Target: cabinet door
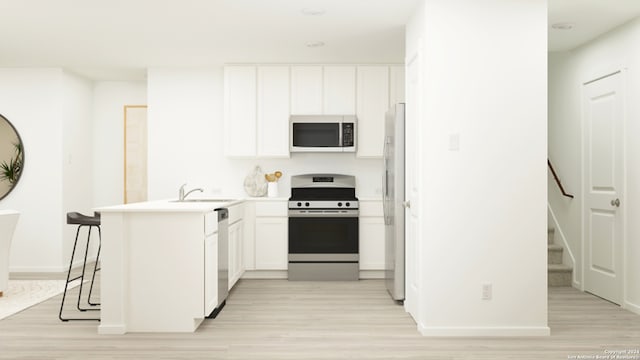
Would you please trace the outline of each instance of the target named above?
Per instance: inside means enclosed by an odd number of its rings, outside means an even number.
[[[204,277],[204,293],[205,299],[204,303],[205,307],[203,310],[204,312],[204,316],[208,316],[213,311],[217,305],[218,275],[218,237],[216,232],[214,234],[206,236],[204,240],[204,250],[205,254],[204,259],[205,270]]]
[[[255,248],[256,270],[286,270],[288,267],[287,259],[288,249],[288,225],[287,218],[277,217],[257,217],[255,228]]]
[[[405,102],[405,73],[404,66],[397,65],[390,67],[390,88],[389,95],[390,99],[389,106]]]
[[[289,149],[289,125],[290,103],[290,87],[289,66],[262,66],[258,68],[258,100],[257,123],[257,155],[260,157],[276,157],[285,158],[290,156]]]
[[[244,271],[242,258],[243,252],[242,243],[243,227],[244,225],[242,220],[229,226],[229,286],[229,290],[233,287]]]
[[[243,274],[245,269],[244,264],[244,249],[243,245],[244,241],[243,242],[244,234],[244,226],[243,221],[236,224],[237,226],[235,230],[235,236],[236,248],[235,257],[236,271],[234,277],[235,279],[234,284],[238,281]]]
[[[309,115],[322,114],[323,103],[322,99],[323,95],[323,72],[321,66],[291,66],[291,114],[302,115]]]
[[[359,66],[357,76],[357,116],[358,120],[357,129],[358,142],[357,153],[357,157],[382,157],[385,119],[385,114],[389,107],[389,70],[388,66]]]
[[[228,289],[230,290],[233,286],[235,282],[234,275],[236,271],[236,258],[235,254],[237,250],[237,245],[235,239],[234,225],[230,225],[228,229]]]
[[[330,115],[354,115],[356,112],[356,66],[325,66],[323,77],[323,113]]]
[[[361,217],[359,220],[359,235],[360,269],[363,270],[385,270],[385,229],[383,217]]]
[[[225,142],[225,155],[229,157],[254,157],[256,153],[256,84],[257,82],[255,66],[228,66],[224,68],[224,120]]]

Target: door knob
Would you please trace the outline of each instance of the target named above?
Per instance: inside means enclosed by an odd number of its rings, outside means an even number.
[[[620,206],[620,201],[618,198],[614,200],[611,200],[610,204],[613,206],[618,207]]]
[[[411,205],[410,201],[405,201],[404,200],[403,205],[406,208],[410,208],[411,206]]]

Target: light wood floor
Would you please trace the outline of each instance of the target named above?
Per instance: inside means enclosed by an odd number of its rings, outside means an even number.
[[[552,332],[551,337],[521,338],[426,338],[418,334],[415,323],[402,309],[391,301],[381,280],[367,280],[356,282],[289,282],[285,280],[241,280],[230,294],[225,308],[216,320],[206,320],[194,334],[128,334],[120,336],[97,335],[97,322],[60,322],[57,317],[61,295],[0,321],[0,359],[302,359],[561,359],[566,359],[571,355],[604,355],[603,350],[640,349],[640,317],[605,301],[571,288],[549,288],[549,322]]]

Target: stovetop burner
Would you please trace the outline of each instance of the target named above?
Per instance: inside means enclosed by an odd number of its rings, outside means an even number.
[[[308,174],[292,176],[292,182],[291,196],[289,199],[289,209],[358,209],[359,206],[357,197],[355,195],[355,177],[350,175],[328,174]]]

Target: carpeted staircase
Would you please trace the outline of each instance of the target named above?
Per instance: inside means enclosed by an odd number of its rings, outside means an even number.
[[[563,264],[562,257],[563,259],[563,246],[554,243],[555,231],[552,227],[551,229],[548,229],[548,286],[551,287],[572,286],[572,269],[570,266]]]

